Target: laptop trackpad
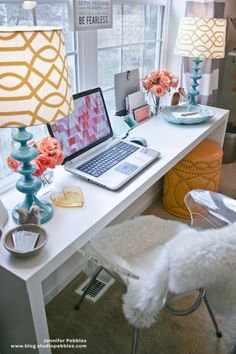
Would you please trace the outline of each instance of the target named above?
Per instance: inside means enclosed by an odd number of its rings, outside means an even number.
[[[125,175],[129,175],[139,167],[130,163],[124,162],[120,164],[119,165],[119,166],[115,168],[115,170],[120,172],[124,174]]]

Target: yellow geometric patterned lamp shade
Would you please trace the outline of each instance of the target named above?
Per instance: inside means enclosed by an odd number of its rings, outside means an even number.
[[[66,56],[63,37],[61,29],[48,27],[6,27],[0,26],[0,127],[12,127],[29,126],[48,123],[66,116],[72,112],[73,108]]]
[[[226,19],[213,18],[191,17],[185,17],[181,19],[179,27],[175,51],[175,53],[186,57],[201,58],[223,58],[225,55],[225,47],[226,25]]]

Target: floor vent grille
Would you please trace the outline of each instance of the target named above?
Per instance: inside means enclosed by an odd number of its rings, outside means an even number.
[[[96,302],[107,290],[115,281],[115,279],[109,275],[106,271],[102,270],[98,276],[92,287],[91,287],[86,295],[86,299],[88,299],[92,301],[92,302]],[[85,280],[75,292],[80,295],[82,295],[87,285],[91,278],[89,276],[89,278]]]

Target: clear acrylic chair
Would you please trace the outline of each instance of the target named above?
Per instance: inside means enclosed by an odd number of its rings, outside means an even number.
[[[107,228],[92,241],[88,243],[79,251],[86,257],[96,264],[97,267],[85,289],[83,294],[75,306],[75,310],[79,308],[89,290],[92,286],[101,270],[103,269],[115,278],[129,287],[131,283],[142,281],[143,277],[148,277],[154,261],[159,255],[166,242],[179,232],[186,232],[191,227],[178,221],[165,220],[152,216],[142,216],[126,222]],[[197,192],[193,191],[188,193],[185,198],[186,204],[190,212],[192,220],[192,225],[199,227],[200,224],[195,221],[203,220],[206,225],[213,225],[214,218],[214,227],[219,227],[236,220],[235,206],[233,201],[229,198],[224,196],[220,197],[217,193],[207,192],[202,194],[200,189]],[[199,294],[193,305],[186,309],[177,310],[171,305],[175,299],[187,295],[183,294],[164,293],[161,300],[163,304],[162,308],[173,315],[182,316],[190,314],[196,310],[200,305],[202,301],[204,301],[218,337],[222,336],[210,305],[207,298],[207,294],[204,288],[193,289],[193,291],[198,290]],[[131,353],[136,354],[140,328],[139,326],[135,326],[133,332]],[[144,236],[141,244],[139,239],[139,248],[137,251],[137,239],[135,238],[140,229],[143,229]],[[220,213],[220,206],[222,206],[223,213],[227,213],[227,218]],[[164,227],[164,235],[158,232]],[[211,207],[211,212],[209,212],[207,206]],[[129,255],[126,257],[123,256],[124,253]],[[139,226],[136,225],[139,218]],[[200,227],[204,227],[202,221]],[[208,222],[208,211],[210,215]],[[203,206],[200,204],[201,199]],[[210,203],[207,198],[212,201]]]
[[[191,218],[191,226],[195,228],[220,228],[236,221],[236,200],[222,194],[201,189],[196,189],[187,193],[184,199],[184,201],[189,211]]]

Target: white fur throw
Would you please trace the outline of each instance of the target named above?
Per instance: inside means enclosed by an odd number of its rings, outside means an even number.
[[[229,314],[236,309],[236,222],[221,229],[212,229],[201,231],[194,230],[187,225],[174,221],[164,220],[154,216],[142,216],[105,229],[91,244],[105,257],[140,276],[140,280],[129,279],[127,286],[127,292],[124,296],[123,310],[126,317],[130,323],[139,328],[148,327],[154,323],[157,315],[163,306],[168,291],[179,294],[201,288],[205,288],[207,292],[209,301],[212,307],[221,314]]]

